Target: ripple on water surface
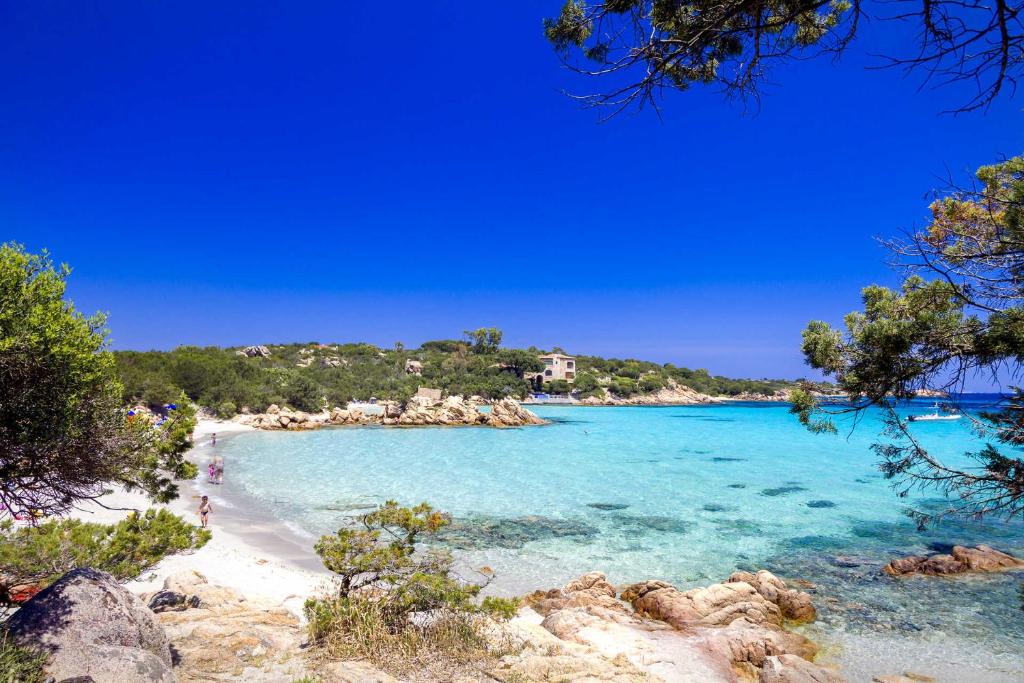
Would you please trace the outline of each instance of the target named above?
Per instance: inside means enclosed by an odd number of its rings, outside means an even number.
[[[1024,675],[1024,620],[1019,589],[1023,577],[1011,574],[975,579],[890,579],[879,571],[890,558],[956,543],[986,542],[1015,554],[1024,554],[1024,532],[1019,524],[947,522],[922,534],[903,513],[904,506],[930,502],[897,499],[875,469],[870,445],[882,427],[874,416],[863,421],[848,439],[808,434],[781,406],[716,406],[703,408],[604,408],[540,407],[536,412],[559,420],[550,426],[522,429],[343,429],[312,432],[245,434],[223,445],[233,478],[272,512],[315,535],[332,531],[372,505],[392,498],[407,504],[427,501],[453,513],[458,523],[442,538],[468,565],[494,567],[498,591],[516,593],[555,586],[584,571],[602,570],[616,583],[659,577],[684,588],[723,579],[736,569],[766,567],[784,576],[812,581],[822,618],[808,629],[857,681],[866,672],[893,673],[907,669],[946,676],[956,665],[966,673],[956,680],[1020,680]],[[930,425],[919,434],[936,455],[955,461],[976,444],[968,428],[954,423]],[[869,648],[880,637],[885,637],[886,648]],[[958,662],[959,652],[970,653],[970,663]]]

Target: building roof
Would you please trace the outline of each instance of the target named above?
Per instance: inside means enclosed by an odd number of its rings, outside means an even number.
[[[539,357],[542,359],[547,358],[560,358],[574,360],[575,357],[563,354],[557,353],[553,353],[549,354],[543,354]]]

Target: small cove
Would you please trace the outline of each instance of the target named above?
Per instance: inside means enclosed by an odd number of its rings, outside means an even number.
[[[871,415],[852,433],[836,437],[808,435],[782,405],[733,404],[707,407],[535,408],[552,425],[524,429],[444,428],[412,429],[346,428],[297,433],[245,433],[222,445],[231,485],[276,518],[313,536],[333,531],[370,505],[392,498],[408,504],[425,500],[456,515],[457,525],[442,539],[468,567],[488,565],[497,570],[496,593],[515,594],[555,586],[587,570],[602,570],[617,584],[657,577],[685,588],[721,580],[736,569],[767,568],[785,577],[813,582],[820,619],[807,630],[854,681],[906,669],[964,680],[1009,681],[1024,677],[1024,614],[1019,573],[960,579],[891,580],[879,571],[891,557],[955,544],[986,542],[1015,554],[1024,554],[1024,531],[1019,523],[949,521],[922,534],[903,513],[903,505],[878,474],[870,447],[881,426]],[[964,424],[929,424],[918,433],[935,453],[953,461],[979,443]],[[923,499],[915,503],[935,507],[942,501]],[[676,419],[683,415],[705,415],[710,419]],[[876,648],[883,637],[892,647]]]

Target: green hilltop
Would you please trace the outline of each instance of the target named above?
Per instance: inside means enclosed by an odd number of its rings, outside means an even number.
[[[538,357],[547,351],[533,347],[522,349],[501,348],[501,331],[490,328],[466,333],[466,338],[423,342],[418,348],[406,348],[399,342],[389,349],[366,343],[325,344],[316,342],[229,348],[182,346],[170,351],[116,351],[115,356],[127,401],[158,405],[173,401],[183,390],[191,399],[226,418],[244,409],[259,413],[274,403],[308,411],[320,410],[325,400],[329,405],[343,405],[351,400],[384,399],[406,401],[421,387],[437,388],[449,394],[478,395],[492,400],[508,396],[522,398],[536,388],[528,378],[545,368]],[[566,393],[571,389],[579,399],[606,391],[619,398],[649,394],[676,383],[709,395],[769,394],[796,386],[795,381],[734,379],[711,375],[708,371],[640,360],[575,355],[577,371],[573,386],[562,380],[543,384],[545,392]],[[566,353],[558,347],[551,352]]]

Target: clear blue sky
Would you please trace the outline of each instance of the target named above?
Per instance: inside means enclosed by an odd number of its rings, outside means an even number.
[[[114,348],[322,340],[417,343],[483,325],[503,327],[508,343],[673,362],[729,375],[797,377],[806,374],[798,350],[800,330],[809,318],[836,320],[856,306],[861,285],[894,280],[873,237],[923,224],[927,193],[947,170],[959,175],[1002,156],[1024,152],[1023,98],[1003,99],[986,114],[942,117],[939,112],[966,99],[962,92],[918,90],[919,79],[893,71],[867,71],[868,54],[908,45],[909,29],[872,22],[843,62],[804,61],[778,69],[756,115],[706,89],[668,97],[662,122],[650,112],[602,123],[559,93],[596,87],[564,71],[541,35],[541,18],[556,13],[561,1],[471,3],[440,0],[414,3],[269,3],[12,2],[0,5],[0,239],[14,239],[74,266],[71,295],[82,310],[109,312]]]

